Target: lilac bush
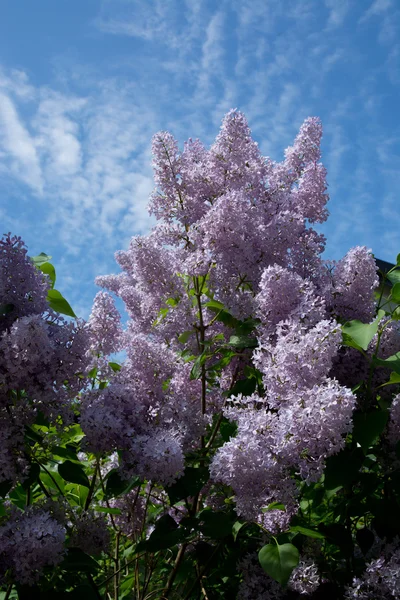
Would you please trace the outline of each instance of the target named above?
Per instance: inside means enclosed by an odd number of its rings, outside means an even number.
[[[309,117],[280,164],[262,156],[243,115],[234,109],[227,114],[214,144],[207,150],[199,140],[188,140],[182,152],[172,134],[160,131],[153,139],[155,187],[148,206],[158,222],[149,234],[132,238],[129,248],[116,254],[121,274],[100,276],[96,282],[107,291],[97,293],[88,323],[75,319],[71,308],[54,288],[55,273],[45,254],[30,260],[22,241],[9,235],[1,241],[0,270],[1,309],[0,324],[0,493],[5,500],[0,532],[6,549],[1,556],[0,576],[8,595],[28,583],[42,594],[94,592],[97,598],[299,598],[373,598],[381,577],[383,598],[397,598],[395,568],[400,530],[399,424],[400,340],[396,309],[400,302],[398,270],[386,275],[393,288],[388,302],[377,290],[379,282],[374,258],[366,247],[356,247],[335,264],[322,259],[326,239],[313,226],[327,220],[327,171],[320,162],[321,121]],[[18,529],[27,559],[19,564],[11,530]],[[129,319],[124,330],[113,297],[123,300]],[[112,356],[123,349],[126,358],[120,366]]]

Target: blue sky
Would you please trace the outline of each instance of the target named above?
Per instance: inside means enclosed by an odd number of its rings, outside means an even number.
[[[113,256],[115,251],[126,247],[132,234],[146,233],[153,223],[145,208],[152,186],[150,139],[157,130],[170,130],[181,143],[190,136],[211,145],[226,111],[235,107],[243,111],[264,154],[280,161],[306,116],[319,116],[324,124],[323,161],[328,170],[330,219],[322,228],[328,239],[326,258],[340,258],[352,245],[367,245],[380,258],[392,261],[400,250],[400,196],[398,186],[400,159],[400,0],[184,0],[25,0],[13,1],[0,1],[0,233],[10,231],[24,237],[31,255],[44,251],[52,255],[59,279],[58,285],[79,315],[87,318],[95,291],[94,276],[117,271]]]

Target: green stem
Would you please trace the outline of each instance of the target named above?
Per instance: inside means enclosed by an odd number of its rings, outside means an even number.
[[[98,469],[98,464],[96,461],[96,464],[91,483],[88,495],[85,504],[84,510],[87,511],[90,505],[91,501],[93,497],[95,486]]]

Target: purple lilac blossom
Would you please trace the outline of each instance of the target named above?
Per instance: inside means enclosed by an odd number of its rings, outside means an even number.
[[[11,506],[11,513],[7,522],[0,527],[0,555],[3,560],[5,559],[18,583],[31,585],[37,581],[42,573],[44,568],[48,566],[55,566],[61,562],[65,553],[64,544],[66,532],[64,525],[56,520],[49,510],[36,506],[27,507],[24,513]]]
[[[182,473],[184,452],[196,448],[213,413],[225,405],[224,393],[250,363],[262,372],[265,395],[231,403],[225,415],[238,423],[238,434],[219,449],[210,465],[213,479],[233,486],[239,513],[275,528],[285,528],[296,507],[296,485],[290,474],[293,469],[307,482],[319,478],[326,458],[340,450],[350,429],[355,397],[330,375],[340,347],[341,333],[336,319],[349,318],[347,303],[367,299],[369,316],[374,308],[372,292],[376,282],[375,262],[365,249],[356,249],[337,265],[332,277],[321,258],[326,239],[308,225],[325,221],[327,214],[326,172],[320,161],[321,124],[318,118],[307,118],[281,164],[262,156],[243,114],[233,109],[226,115],[214,144],[208,150],[197,140],[189,140],[181,153],[173,136],[163,131],[153,138],[155,188],[148,207],[158,220],[150,235],[133,238],[128,250],[116,254],[123,273],[97,280],[124,301],[131,319],[125,339],[128,360],[107,389],[84,395],[81,424],[92,450],[109,452],[122,449],[120,467],[126,475],[135,473],[157,482],[172,481]],[[253,356],[244,352],[240,369],[233,360],[217,379],[220,387],[206,388],[206,415],[200,411],[201,381],[190,379],[191,362],[186,363],[175,354],[183,349],[199,355],[198,308],[193,292],[193,276],[206,276],[207,294],[199,298],[203,304],[211,298],[223,303],[236,318],[258,317],[261,322],[256,331],[259,346]],[[207,341],[220,334],[228,342],[230,334],[204,307]],[[262,513],[262,508],[275,501],[283,502],[287,510]],[[193,331],[186,342],[177,342],[180,333]]]
[[[368,324],[375,315],[376,304],[373,294],[379,283],[376,263],[371,251],[364,247],[354,247],[343,258],[334,265],[331,283],[326,290],[326,298],[327,306],[333,316],[339,316],[345,320],[357,319]]]
[[[388,544],[386,548],[383,548],[383,555],[369,563],[364,573],[361,577],[354,578],[352,586],[347,587],[344,598],[347,600],[400,600],[400,549],[397,542],[397,548],[393,548],[393,544]]]
[[[109,548],[111,540],[106,520],[103,516],[97,515],[92,511],[83,511],[79,514],[74,515],[72,532],[69,539],[69,546],[79,548],[86,553],[92,555],[99,555],[103,552],[107,552]]]

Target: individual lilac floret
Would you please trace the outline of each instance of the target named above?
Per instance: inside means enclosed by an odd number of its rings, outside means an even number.
[[[347,320],[357,319],[368,324],[375,315],[376,304],[373,293],[379,283],[376,263],[371,251],[364,247],[353,247],[334,267],[331,284],[326,291],[326,297],[327,307],[334,316]]]
[[[88,321],[88,326],[91,339],[91,347],[93,352],[101,353],[107,356],[121,349],[122,335],[121,319],[120,314],[116,308],[113,298],[107,292],[98,292],[95,297],[93,303],[92,311]]]
[[[59,523],[48,510],[37,507],[29,507],[22,513],[13,506],[9,520],[0,529],[0,555],[3,554],[11,569],[17,583],[32,585],[39,579],[45,567],[50,566],[55,566],[62,561],[65,553],[64,544],[66,532],[64,525]]]

